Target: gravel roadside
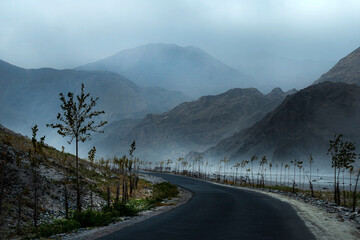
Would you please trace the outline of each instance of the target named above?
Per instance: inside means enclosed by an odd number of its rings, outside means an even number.
[[[191,198],[193,194],[189,191],[179,187],[179,197],[172,199],[164,201],[165,206],[159,206],[152,209],[140,212],[138,216],[130,217],[125,217],[119,222],[113,223],[107,226],[99,227],[88,229],[80,229],[75,232],[71,233],[66,233],[57,235],[52,237],[51,239],[76,240],[88,240],[99,239],[104,236],[108,235],[114,232],[130,226],[134,224],[171,210],[188,202]],[[165,180],[161,178],[146,174],[140,174],[140,178],[147,180],[153,183],[153,184],[158,183],[165,182]]]

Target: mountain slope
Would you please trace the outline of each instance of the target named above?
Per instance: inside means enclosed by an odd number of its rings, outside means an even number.
[[[321,76],[318,80],[316,80],[314,84],[315,84],[327,81],[338,82],[342,82],[350,84],[355,84],[360,85],[360,48],[357,48],[357,49],[350,53],[350,54],[343,58],[334,66],[326,73]]]
[[[2,87],[0,89],[0,123],[19,132],[28,134],[31,126],[35,124],[44,125],[44,124],[55,120],[57,113],[60,109],[59,92],[67,93],[69,91],[77,93],[80,91],[81,83],[85,83],[85,91],[91,93],[91,96],[99,97],[98,108],[106,111],[104,119],[111,121],[131,117],[140,118],[151,112],[162,112],[167,110],[188,99],[181,92],[170,91],[159,88],[141,88],[129,80],[115,73],[95,71],[57,70],[48,68],[28,70],[0,61],[0,83]]]
[[[228,138],[224,139],[215,146],[204,152],[206,156],[214,158],[229,156],[233,158],[248,158],[252,155],[261,155],[265,154],[275,160],[280,160],[307,159],[310,153],[325,158],[329,142],[335,134],[342,133],[346,138],[359,143],[360,141],[360,130],[359,126],[360,118],[360,87],[355,85],[350,85],[343,83],[337,83],[325,82],[304,89],[293,95],[289,96],[273,111],[268,114],[260,121],[249,128],[241,131]]]
[[[131,79],[141,86],[151,87],[155,86],[173,90],[181,91],[188,95],[195,97],[212,94],[217,94],[235,87],[249,87],[254,86],[254,80],[237,70],[226,65],[198,48],[192,47],[182,47],[172,44],[149,44],[135,48],[124,50],[114,55],[99,61],[78,67],[78,69],[87,70],[102,70],[115,72]]]
[[[193,150],[200,151],[205,149],[215,144],[222,139],[231,135],[235,132],[250,126],[259,120],[268,112],[274,109],[284,99],[286,94],[279,89],[275,89],[267,95],[264,95],[256,89],[251,88],[249,89],[232,89],[219,95],[202,97],[195,101],[183,103],[171,110],[162,114],[149,114],[123,139],[119,142],[113,142],[107,139],[103,141],[107,146],[109,151],[112,149],[117,151],[123,147],[127,148],[133,140],[136,140],[137,146],[137,156],[147,159],[161,159],[172,158],[183,156],[188,152]]]

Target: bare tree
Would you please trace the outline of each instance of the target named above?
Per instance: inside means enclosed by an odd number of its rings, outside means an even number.
[[[340,205],[340,189],[339,185],[340,179],[340,171],[343,169],[349,169],[354,161],[355,162],[357,155],[354,151],[355,151],[355,147],[354,143],[345,141],[345,142],[340,139],[344,136],[341,134],[337,135],[334,135],[334,139],[330,141],[328,152],[332,158],[332,168],[334,168],[334,200],[336,204]]]
[[[105,113],[104,111],[93,111],[93,109],[96,105],[98,98],[90,97],[90,94],[84,92],[84,84],[82,84],[81,89],[81,94],[74,97],[74,94],[70,92],[68,93],[66,98],[63,93],[60,93],[61,106],[62,112],[57,114],[57,118],[61,123],[47,124],[47,126],[52,128],[57,129],[57,133],[63,137],[70,136],[69,145],[75,138],[76,150],[76,164],[75,168],[76,182],[76,189],[77,195],[76,202],[77,210],[81,212],[81,196],[79,178],[79,169],[78,146],[79,141],[84,142],[91,138],[91,132],[104,132],[97,130],[108,122],[104,121],[100,121],[97,125],[92,119],[95,117]]]
[[[38,225],[39,211],[38,213],[39,207],[39,202],[38,204],[39,198],[39,176],[38,169],[43,156],[43,149],[45,137],[44,135],[40,140],[40,142],[37,141],[36,137],[38,130],[37,124],[31,128],[32,130],[32,135],[33,153],[30,157],[32,174],[33,176],[33,211],[33,221],[35,229]],[[41,156],[41,158],[38,157],[39,153]]]
[[[310,154],[309,159],[310,172],[309,175],[310,176],[309,179],[309,184],[311,192],[311,196],[314,197],[314,194],[312,182],[312,170],[313,158],[312,154]]]
[[[354,188],[353,195],[353,212],[355,212],[356,205],[357,201],[357,195],[356,197],[357,191],[357,187],[360,175],[360,169],[358,169],[357,174],[357,175]]]
[[[93,166],[94,164],[96,149],[94,145],[93,147],[88,153],[88,158],[91,164],[90,165],[90,183],[90,209],[93,210],[93,191],[94,183],[93,185],[94,177],[94,168]]]
[[[259,158],[255,155],[253,156],[252,156],[250,161],[251,163],[251,168],[252,182],[253,188],[255,185],[254,186],[254,181],[253,170],[254,172],[253,166],[253,162],[257,160]]]

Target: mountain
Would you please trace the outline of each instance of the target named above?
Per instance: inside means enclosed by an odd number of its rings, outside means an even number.
[[[291,88],[301,89],[310,85],[316,79],[317,79],[332,66],[336,63],[334,61],[322,60],[303,60],[293,59],[262,51],[263,52],[255,52],[251,54],[243,54],[238,58],[238,62],[236,65],[240,71],[248,74],[262,83],[256,87],[262,91],[268,91],[276,87],[280,87],[283,89],[293,89]]]
[[[105,111],[104,120],[113,121],[128,118],[142,118],[148,113],[163,112],[188,99],[185,95],[179,92],[166,90],[159,88],[143,88],[116,73],[96,71],[58,70],[48,68],[38,69],[23,69],[0,60],[0,123],[19,132],[26,134],[30,133],[30,127],[35,124],[44,126],[45,124],[55,120],[60,107],[59,92],[63,93],[72,92],[79,93],[81,87],[81,83],[85,83],[85,91],[91,93],[91,96],[99,97],[97,108]],[[55,145],[54,141],[49,144]]]
[[[360,47],[359,47],[348,55],[342,59],[326,73],[321,76],[318,80],[316,80],[314,84],[315,84],[327,81],[336,82],[342,82],[350,84],[355,84],[360,85]]]
[[[123,151],[119,154],[126,154],[128,149],[125,149],[116,145],[125,138],[132,130],[136,126],[140,123],[142,119],[135,119],[129,118],[131,119],[124,119],[112,122],[108,124],[104,127],[104,133],[96,133],[91,140],[90,140],[87,145],[89,149],[93,146],[96,146],[98,156],[113,157],[116,152],[120,149]]]
[[[137,145],[136,156],[144,158],[148,160],[172,158],[183,156],[188,152],[193,150],[202,151],[215,144],[222,139],[230,136],[235,132],[250,126],[259,120],[267,113],[280,104],[288,93],[284,93],[281,89],[275,89],[266,95],[253,88],[247,89],[232,89],[224,93],[218,95],[202,97],[195,101],[183,103],[169,111],[161,114],[148,114],[139,124],[135,126],[127,136],[120,141],[116,142],[112,141],[111,138],[103,140],[103,144],[107,146],[107,150],[118,151],[123,148],[122,152],[126,151],[131,142],[135,139]],[[113,132],[117,132],[115,125],[112,127]],[[122,129],[122,124],[119,124],[119,128]]]
[[[86,70],[99,70],[116,72],[132,80],[141,86],[152,87],[156,86],[168,89],[181,91],[190,96],[195,97],[212,94],[218,94],[231,88],[240,87],[251,87],[255,85],[254,80],[237,70],[226,65],[200,49],[195,47],[182,47],[172,44],[149,44],[135,48],[124,50],[114,55],[104,59],[78,67],[77,69]]]
[[[253,155],[266,155],[274,160],[285,160],[302,159],[307,161],[310,152],[322,160],[330,158],[326,155],[330,139],[336,134],[342,133],[347,139],[360,144],[360,130],[359,126],[360,118],[360,87],[356,85],[350,85],[343,83],[324,82],[319,84],[308,87],[294,94],[289,96],[274,110],[266,115],[263,119],[252,126],[237,133],[230,137],[223,140],[213,147],[204,152],[207,157],[216,159],[226,156],[236,159],[248,158]]]

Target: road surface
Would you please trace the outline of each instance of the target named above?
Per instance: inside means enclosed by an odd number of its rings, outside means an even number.
[[[113,233],[101,238],[108,240],[112,239],[139,240],[203,240],[210,240],[214,239],[221,240],[239,239],[243,240],[252,239],[280,239],[289,240],[293,239],[310,240],[315,239],[314,235],[310,232],[293,208],[288,204],[260,193],[226,187],[191,178],[166,174],[154,173],[153,175],[161,177],[194,193],[192,199],[187,203],[168,212],[156,216]]]

